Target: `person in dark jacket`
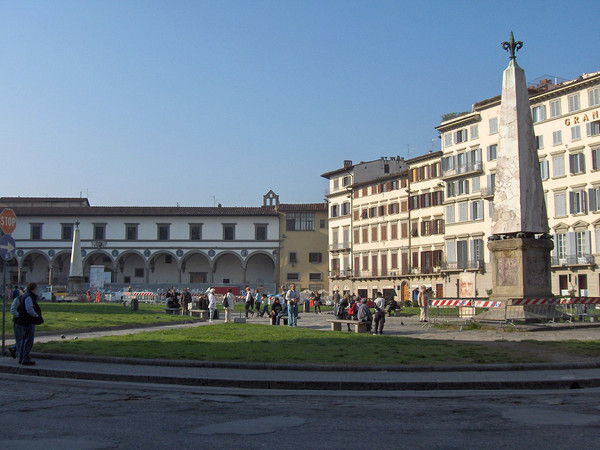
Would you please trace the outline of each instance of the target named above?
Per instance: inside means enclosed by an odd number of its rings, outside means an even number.
[[[18,318],[16,318],[16,322],[20,329],[19,341],[17,343],[17,353],[19,357],[19,364],[26,365],[34,365],[35,361],[31,360],[30,353],[34,343],[35,325],[43,323],[41,309],[37,302],[38,296],[36,295],[37,287],[37,283],[29,283],[26,292],[21,296],[21,300],[17,308],[18,314]]]

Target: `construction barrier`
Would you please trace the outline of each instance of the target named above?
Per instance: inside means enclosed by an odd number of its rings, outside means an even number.
[[[123,293],[123,301],[129,301],[133,298],[137,298],[138,302],[151,303],[155,303],[158,297],[157,293],[144,291],[145,292],[127,292]]]
[[[430,309],[434,310],[429,312],[430,320],[433,322],[442,318],[454,317],[466,319],[474,317],[479,312],[484,309],[497,308],[504,306],[502,302],[486,300],[472,299],[433,299],[429,301]]]

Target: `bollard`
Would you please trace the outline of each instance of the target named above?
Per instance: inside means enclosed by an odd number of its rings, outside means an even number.
[[[131,310],[134,311],[138,311],[139,305],[137,297],[135,297],[131,299]]]

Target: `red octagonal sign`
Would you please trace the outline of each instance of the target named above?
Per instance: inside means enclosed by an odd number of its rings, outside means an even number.
[[[6,234],[11,234],[15,230],[16,226],[16,216],[13,210],[9,208],[5,208],[0,214],[0,229]]]

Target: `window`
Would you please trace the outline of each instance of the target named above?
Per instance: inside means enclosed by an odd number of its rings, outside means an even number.
[[[314,213],[306,212],[300,213],[288,213],[286,220],[286,231],[314,231],[315,227],[315,217]]]
[[[41,240],[42,238],[42,224],[38,223],[31,223],[30,226],[30,232],[31,240]]]
[[[577,174],[585,172],[585,156],[583,153],[569,154],[570,172],[572,174]]]
[[[135,268],[134,271],[134,277],[137,278],[143,278],[144,276],[144,268]]]
[[[452,204],[446,206],[446,215],[445,220],[446,218],[446,223],[451,224],[455,222],[454,208],[454,204]]]
[[[459,130],[454,133],[454,142],[455,144],[465,142],[468,140],[468,134],[466,129],[462,129],[464,130]]]
[[[325,219],[320,219],[319,223],[319,227],[322,229],[326,228]]]
[[[481,239],[475,239],[471,241],[471,251],[472,261],[477,261],[477,262],[485,260],[484,259],[484,241]]]
[[[166,256],[165,254],[165,264],[172,264],[173,260],[172,259],[172,255],[167,254]]]
[[[478,125],[472,125],[470,128],[471,139],[477,139],[478,137]]]
[[[478,176],[471,178],[471,188],[472,192],[476,192],[480,191],[480,177]]]
[[[255,227],[255,240],[260,241],[266,241],[267,239],[267,225],[263,224],[256,224]]]
[[[562,144],[562,132],[561,130],[557,130],[552,133],[553,135],[553,145],[558,145]]]
[[[540,166],[541,179],[546,181],[549,177],[549,161],[545,160],[543,160],[539,162]]]
[[[299,274],[297,273],[287,273],[287,280],[299,280]]]
[[[588,190],[589,200],[589,210],[592,211],[599,211],[600,209],[600,187],[595,187]]]
[[[536,144],[536,149],[541,149],[544,147],[543,140],[543,136],[541,135],[537,136],[535,136]]]
[[[387,224],[382,224],[380,230],[380,234],[382,242],[383,241],[387,240]]]
[[[331,217],[333,218],[338,217],[338,205],[331,205],[330,216]],[[293,231],[291,230],[287,229],[289,230],[287,231]]]
[[[468,204],[467,202],[463,202],[458,204],[459,217],[458,221],[460,222],[464,222],[468,220]]]
[[[487,194],[489,195],[493,195],[495,190],[495,181],[496,175],[497,174],[493,173],[489,175],[487,175]]]
[[[371,238],[372,236],[371,242],[377,242],[378,240],[378,228],[376,225],[371,227]]]
[[[297,257],[297,253],[295,252],[290,252],[289,255],[289,263],[293,264],[298,262]]]
[[[322,274],[320,273],[309,273],[309,280],[313,281],[317,281],[322,280]]]
[[[136,224],[126,224],[125,227],[125,239],[130,241],[137,240],[138,238],[138,225]]]
[[[346,216],[350,214],[350,204],[349,202],[345,202],[341,205],[341,209],[340,216]]]
[[[566,256],[566,233],[557,233],[555,236],[555,242],[557,251],[557,255],[559,259],[559,262],[567,257]]]
[[[576,257],[580,258],[588,254],[587,231],[576,231]]]
[[[592,166],[593,170],[597,170],[600,169],[600,148],[594,148],[596,149],[592,149]]]
[[[338,190],[339,188],[339,179],[334,179],[333,182],[333,190],[334,192]]]
[[[471,204],[471,220],[479,220],[483,219],[483,200],[476,200],[478,201],[473,201]]]
[[[64,240],[72,240],[73,236],[73,225],[71,224],[62,224],[61,227],[62,227],[61,232],[61,239]]]
[[[93,239],[96,240],[104,240],[105,238],[105,224],[94,224],[93,227]]]
[[[596,121],[594,122],[586,123],[586,130],[587,136],[595,136],[600,135],[600,121]]]
[[[342,183],[343,187],[349,186],[351,183],[351,178],[350,176],[346,176],[342,178]]]
[[[162,241],[169,240],[170,236],[170,225],[168,224],[157,224],[157,239]]]
[[[587,213],[587,194],[583,189],[578,191],[574,191],[569,193],[570,201],[570,213],[573,214]]]
[[[451,146],[452,144],[452,134],[450,133],[448,133],[444,135],[444,146],[447,147]]]
[[[553,157],[553,177],[559,177],[564,176],[565,173],[564,168],[564,155],[561,155]]]
[[[600,88],[595,88],[588,90],[588,95],[589,107],[600,105]]]
[[[490,119],[489,120],[489,134],[494,134],[498,132],[498,121],[497,117],[495,117]]]
[[[223,224],[223,240],[227,240],[230,241],[235,240],[235,224]]]
[[[322,261],[322,253],[318,252],[313,252],[315,253],[309,253],[309,262],[312,263],[321,263]]]
[[[573,141],[580,140],[581,138],[581,130],[579,125],[577,125],[571,127],[571,140]]]
[[[545,105],[540,105],[533,108],[532,109],[532,118],[534,123],[542,121],[546,119],[546,109]]]
[[[202,240],[202,224],[189,224],[189,239],[192,241],[198,241]]]
[[[558,99],[550,102],[550,117],[556,117],[561,115],[561,101],[562,100]]]
[[[496,160],[497,158],[497,144],[487,147],[487,160],[489,161]]]
[[[555,216],[558,217],[565,216],[566,214],[566,196],[565,192],[554,193],[555,212]]]
[[[568,96],[569,113],[570,112],[574,112],[579,110],[580,108],[580,100],[579,93]]]

